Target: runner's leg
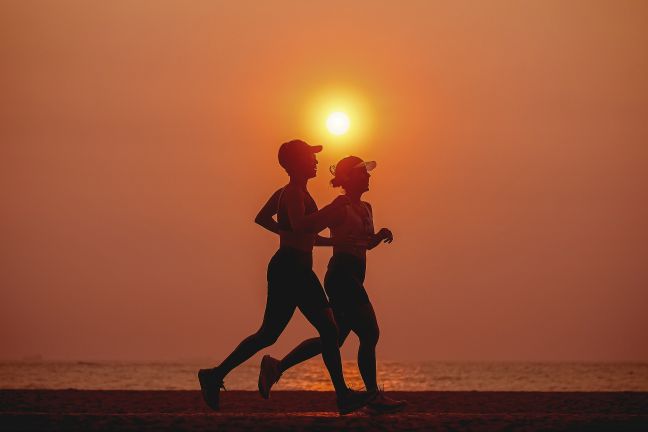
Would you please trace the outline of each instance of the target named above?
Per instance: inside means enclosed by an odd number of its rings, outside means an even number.
[[[305,340],[286,355],[280,362],[278,366],[280,374],[281,373],[298,364],[316,356],[322,353],[322,346],[320,337],[316,337]],[[350,328],[339,320],[336,320],[339,329],[338,334],[338,342],[339,346],[342,346],[350,332]]]
[[[355,306],[353,311],[349,313],[349,324],[352,330],[358,335],[360,343],[358,353],[358,367],[366,387],[367,391],[371,391],[378,390],[376,375],[376,347],[379,337],[379,329],[374,310],[371,303],[367,303]]]
[[[296,306],[292,302],[288,302],[284,299],[279,297],[268,295],[263,321],[259,330],[255,333],[245,338],[225,360],[218,366],[214,369],[221,378],[225,377],[229,372],[247,360],[260,350],[273,344],[283,331],[293,315]]]
[[[330,307],[315,309],[302,309],[302,312],[307,319],[317,330],[320,336],[320,344],[322,352],[322,356],[332,381],[333,385],[338,396],[345,395],[348,391],[343,375],[338,339],[338,330],[334,318],[332,310]]]

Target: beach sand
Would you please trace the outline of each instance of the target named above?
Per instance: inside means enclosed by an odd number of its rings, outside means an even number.
[[[205,406],[198,391],[89,391],[67,390],[0,390],[0,430],[128,430],[149,431],[170,430],[191,431],[214,430],[292,431],[303,430],[403,430],[497,431],[502,430],[535,431],[581,430],[586,431],[648,431],[648,393],[642,392],[398,392],[388,393],[394,397],[408,400],[409,404],[406,410],[398,414],[373,416],[364,412],[340,417],[335,410],[334,395],[328,392],[273,391],[270,400],[262,400],[257,392],[237,391],[222,392],[221,411],[213,412]]]

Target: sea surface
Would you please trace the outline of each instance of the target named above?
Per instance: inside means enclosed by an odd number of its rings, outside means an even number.
[[[378,381],[387,390],[424,391],[648,391],[648,363],[526,363],[492,362],[485,363],[447,362],[386,362],[378,363]],[[196,376],[197,370],[208,365],[193,362],[171,363],[91,362],[57,362],[40,361],[36,362],[0,362],[0,389],[56,389],[195,390],[199,388]],[[314,359],[287,371],[273,389],[282,390],[332,390],[331,385],[321,360]],[[236,390],[257,390],[258,362],[250,361],[232,372],[225,380],[226,388]],[[355,361],[344,361],[344,373],[350,386],[359,389],[363,386]]]

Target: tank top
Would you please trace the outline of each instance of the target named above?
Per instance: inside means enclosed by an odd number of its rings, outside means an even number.
[[[288,215],[286,209],[281,207],[281,201],[285,188],[286,187],[282,188],[278,200],[277,207],[277,220],[280,230],[285,231],[292,231],[292,229]],[[306,190],[304,199],[305,215],[308,215],[316,212],[318,208],[314,200],[310,194]]]
[[[335,237],[343,237],[349,235],[363,237],[374,233],[373,216],[369,205],[362,201],[346,207],[346,215],[342,223],[331,228],[331,234]],[[365,247],[348,245],[344,247],[337,247],[338,250],[348,249],[348,252],[353,253],[359,256],[363,256],[366,248]]]
[[[373,234],[374,230],[372,214],[370,208],[366,203],[361,201],[359,204],[349,205],[347,208],[352,214],[347,213],[345,220],[338,228],[343,228],[348,234],[369,235]]]

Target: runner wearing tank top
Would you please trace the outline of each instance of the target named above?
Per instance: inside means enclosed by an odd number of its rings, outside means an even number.
[[[338,200],[318,211],[317,205],[306,189],[308,180],[316,176],[317,164],[315,153],[321,151],[322,146],[311,146],[299,139],[282,144],[279,150],[279,161],[290,177],[289,183],[274,193],[258,214],[255,222],[280,236],[280,247],[270,260],[267,271],[268,290],[265,312],[260,329],[242,341],[228,357],[215,368],[199,370],[198,377],[203,397],[208,406],[216,411],[220,405],[220,389],[227,374],[260,350],[273,344],[286,327],[297,307],[319,333],[323,358],[336,392],[338,409],[342,415],[364,407],[372,394],[350,390],[344,380],[339,350],[337,328],[333,313],[326,298],[322,286],[312,269],[312,249],[315,244],[331,245],[331,240],[320,237],[316,234],[332,223],[332,217],[349,204],[343,200]],[[215,305],[216,312],[221,305]],[[272,218],[277,214],[277,222]]]
[[[390,243],[394,240],[391,231],[384,227],[375,234],[373,220],[373,210],[369,203],[361,200],[361,195],[369,189],[369,171],[376,167],[376,162],[365,162],[354,155],[341,160],[331,172],[336,176],[330,181],[333,187],[344,187],[345,194],[338,197],[336,201],[343,199],[348,202],[348,206],[338,208],[329,224],[333,249],[333,255],[329,262],[324,285],[339,328],[339,343],[342,344],[352,330],[359,338],[358,366],[367,390],[376,397],[367,405],[378,412],[391,412],[400,410],[405,406],[405,402],[392,399],[379,390],[376,377],[376,346],[379,334],[379,330],[374,310],[364,286],[366,267],[366,252],[383,242]],[[275,359],[268,355],[263,358],[259,378],[259,389],[263,397],[267,398],[273,384],[278,381],[282,373],[293,366],[321,353],[321,339],[313,338],[303,342],[281,360]]]

